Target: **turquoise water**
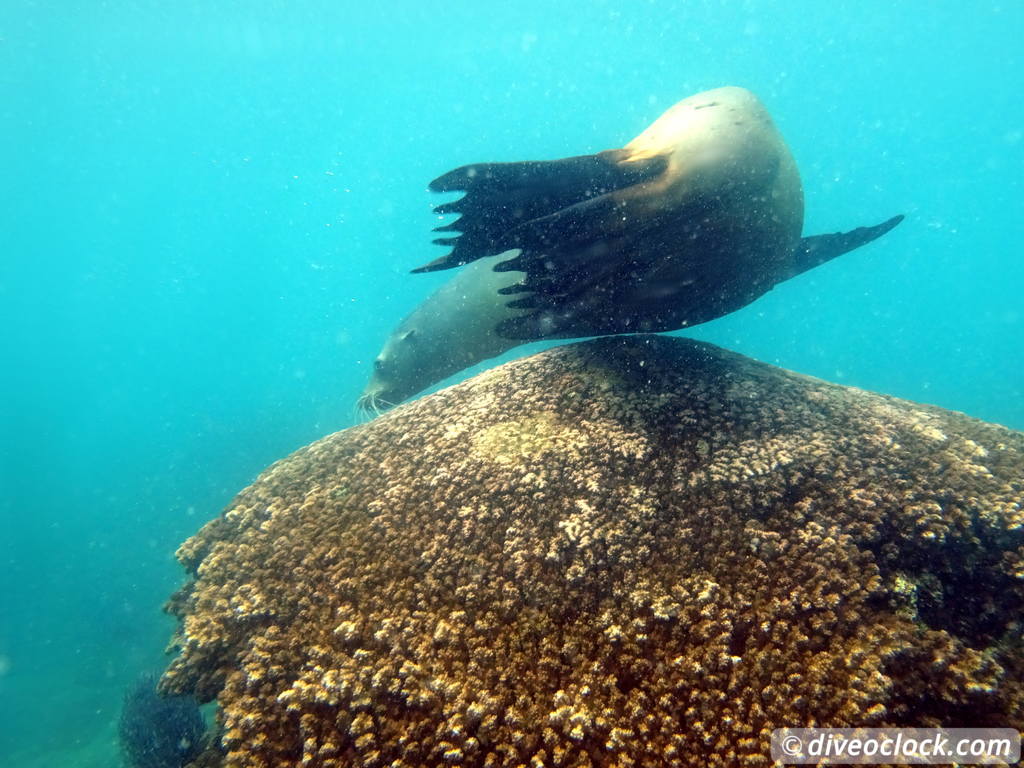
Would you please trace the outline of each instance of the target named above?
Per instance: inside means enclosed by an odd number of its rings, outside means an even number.
[[[392,326],[447,275],[411,276],[406,271],[442,253],[430,244],[430,179],[468,161],[554,158],[620,146],[681,97],[722,84],[746,85],[765,100],[801,166],[807,203],[807,234],[848,229],[905,212],[908,220],[880,241],[788,283],[738,313],[696,329],[692,335],[807,374],[953,409],[1024,430],[1022,191],[1024,175],[1023,6],[1017,2],[740,2],[448,3],[254,2],[4,2],[0,7],[0,234],[0,361],[0,490],[2,589],[0,615],[0,765],[116,766],[114,727],[122,689],[141,670],[159,668],[171,625],[159,608],[182,578],[172,551],[271,461],[324,434],[349,426],[372,359]]]

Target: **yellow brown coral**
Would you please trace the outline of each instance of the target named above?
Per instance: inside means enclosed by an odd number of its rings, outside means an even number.
[[[193,579],[169,604],[180,620],[179,655],[163,678],[165,689],[218,699],[225,766],[713,766],[768,765],[768,736],[774,727],[817,725],[1024,725],[1020,620],[1024,599],[1024,435],[966,417],[798,376],[698,342],[662,337],[624,337],[561,347],[505,366],[313,444],[271,467],[177,553]]]

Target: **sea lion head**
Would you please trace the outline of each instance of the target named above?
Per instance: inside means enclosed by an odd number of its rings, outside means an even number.
[[[494,331],[499,323],[522,314],[521,310],[512,309],[500,291],[518,282],[524,276],[518,271],[494,271],[493,266],[514,253],[506,252],[495,256],[477,260],[463,268],[454,279],[444,284],[402,320],[384,344],[374,361],[372,375],[356,405],[364,412],[374,415],[395,405],[471,365],[499,354],[521,343],[501,336]]]
[[[416,329],[403,322],[388,339],[374,361],[372,375],[357,403],[357,407],[362,411],[375,414],[395,406],[425,386],[422,382],[433,374],[428,360],[429,354]]]

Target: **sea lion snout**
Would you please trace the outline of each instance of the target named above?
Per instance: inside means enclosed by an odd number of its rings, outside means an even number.
[[[423,367],[424,357],[429,357],[431,351],[422,347],[416,329],[404,324],[393,333],[374,360],[371,377],[356,405],[361,411],[377,413],[395,406],[424,386],[421,371]]]
[[[369,414],[377,414],[393,407],[405,399],[408,395],[392,386],[382,377],[375,373],[357,400],[357,408],[362,412]]]
[[[360,411],[376,413],[394,406],[403,399],[400,395],[388,381],[389,372],[393,373],[394,363],[385,356],[385,350],[373,360],[373,372],[369,381],[357,401],[357,407]]]

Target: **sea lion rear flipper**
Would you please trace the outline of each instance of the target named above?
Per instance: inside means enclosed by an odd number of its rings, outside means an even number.
[[[454,222],[439,227],[434,231],[462,233],[457,236],[436,239],[434,243],[454,246],[450,253],[416,269],[416,273],[452,268],[514,248],[524,249],[523,239],[536,243],[542,241],[541,231],[553,226],[551,216],[559,219],[563,226],[574,217],[580,217],[578,224],[584,227],[585,213],[595,210],[580,205],[657,176],[665,169],[666,157],[656,156],[641,161],[623,162],[623,150],[611,150],[592,155],[580,156],[551,161],[475,164],[456,169],[432,181],[429,189],[439,192],[465,191],[465,195],[457,200],[439,205],[434,210],[438,214],[458,213],[462,216]],[[547,220],[532,228],[529,223]]]
[[[861,227],[847,232],[813,236],[802,238],[793,254],[792,268],[784,280],[793,277],[843,254],[860,247],[884,235],[896,226],[904,219],[904,215],[897,215],[880,224],[870,227]]]
[[[673,320],[671,291],[667,285],[653,286],[659,290],[645,305],[636,304],[635,311],[625,311],[628,300],[636,303],[636,296],[621,294],[633,274],[645,275],[647,265],[673,257],[674,245],[653,234],[635,242],[587,241],[584,225],[595,219],[608,221],[615,204],[613,195],[580,203],[572,208],[522,225],[514,233],[521,246],[520,253],[495,265],[495,271],[520,270],[526,273],[523,280],[500,291],[503,295],[526,294],[508,301],[508,307],[525,311],[502,321],[495,330],[501,336],[522,341],[596,334],[670,330],[679,327]],[[790,270],[773,281],[778,283],[877,239],[898,225],[905,218],[900,214],[880,224],[844,232],[802,238],[793,253]],[[641,318],[647,321],[642,327],[639,322]],[[661,304],[664,315],[656,307]]]

